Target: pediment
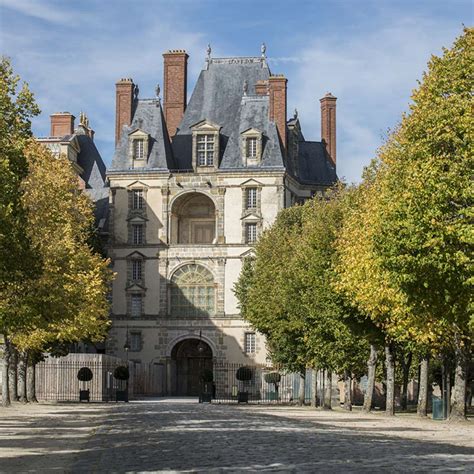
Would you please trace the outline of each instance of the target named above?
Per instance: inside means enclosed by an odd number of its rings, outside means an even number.
[[[127,255],[126,257],[127,259],[140,258],[144,259],[146,258],[145,255],[138,251],[133,251],[133,252]]]
[[[141,181],[137,180],[129,184],[126,188],[130,190],[137,189],[141,189],[150,187],[148,185]]]
[[[143,286],[135,282],[130,285],[126,287],[126,290],[132,292],[142,292],[146,291],[146,288]]]
[[[258,129],[254,128],[249,128],[240,133],[243,136],[258,136],[262,135],[262,131]]]
[[[262,186],[264,184],[254,179],[250,179],[246,181],[242,183],[241,182],[241,186],[257,187]]]
[[[206,119],[205,119],[196,123],[190,127],[192,131],[206,131],[219,132],[222,127],[219,125],[213,122]]]
[[[139,128],[137,128],[128,133],[129,137],[138,138],[146,138],[150,135]]]
[[[141,215],[135,215],[133,216],[128,218],[127,221],[131,224],[143,224],[149,220],[147,219]]]
[[[245,258],[255,258],[255,250],[256,249],[252,248],[246,251],[241,254],[240,253],[240,258],[244,259]]]
[[[241,220],[244,221],[254,221],[262,219],[260,218],[262,217],[258,214],[254,212],[249,212],[249,213],[242,217]]]

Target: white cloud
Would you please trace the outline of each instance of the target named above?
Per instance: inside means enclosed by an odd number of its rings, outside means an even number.
[[[320,117],[319,100],[328,90],[337,96],[338,174],[353,182],[359,179],[363,168],[375,156],[376,150],[381,144],[388,128],[394,128],[407,108],[412,90],[417,86],[417,81],[421,76],[432,53],[439,54],[442,46],[448,46],[461,31],[448,28],[427,21],[399,19],[388,25],[350,37],[335,36],[311,39],[297,57],[274,59],[274,68],[282,68],[289,63],[293,65],[289,78],[289,109],[298,108],[306,139],[320,140]]]

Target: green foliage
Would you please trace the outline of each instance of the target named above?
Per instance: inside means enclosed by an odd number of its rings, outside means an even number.
[[[119,366],[115,368],[113,375],[117,380],[121,380],[124,381],[128,380],[130,376],[128,367],[124,366]]]
[[[252,380],[253,376],[253,370],[249,367],[240,367],[236,372],[236,379],[244,382]]]
[[[79,369],[77,376],[78,380],[84,382],[89,382],[93,377],[93,373],[90,368],[86,367],[81,367],[83,368]]]
[[[201,382],[205,383],[209,383],[213,382],[214,376],[213,371],[210,369],[203,369],[205,370],[201,371],[200,378]]]
[[[264,375],[264,381],[270,384],[274,384],[275,386],[279,384],[281,380],[281,376],[279,372],[272,372]]]

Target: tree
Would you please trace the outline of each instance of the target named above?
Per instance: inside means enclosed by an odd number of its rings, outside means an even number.
[[[27,216],[27,230],[29,238],[40,256],[42,263],[42,273],[22,289],[22,300],[25,311],[33,315],[28,324],[11,330],[10,339],[22,354],[41,352],[53,346],[68,344],[82,340],[100,341],[104,339],[109,325],[108,315],[109,307],[107,296],[112,275],[108,267],[109,262],[93,251],[88,244],[93,214],[93,204],[87,196],[78,189],[76,176],[69,160],[64,157],[54,157],[48,150],[38,143],[30,141],[25,150],[30,172],[22,183],[23,194],[22,200]],[[13,306],[21,302],[12,295],[8,303]]]
[[[14,75],[9,58],[1,57],[0,62],[0,197],[0,301],[6,293],[13,293],[18,290],[17,282],[28,282],[38,271],[38,262],[25,230],[26,217],[21,201],[22,196],[21,181],[27,175],[28,169],[24,151],[25,144],[31,136],[31,118],[40,112],[26,83],[18,91],[19,77]],[[2,404],[7,407],[10,403],[8,384],[9,377],[8,370],[11,348],[9,337],[11,328],[19,323],[20,314],[13,308],[0,304],[0,333],[3,337],[2,392]]]
[[[474,60],[472,54],[474,29],[466,29],[450,50],[445,49],[442,57],[432,57],[419,88],[414,92],[409,114],[403,118],[401,125],[381,155],[381,160],[387,171],[381,174],[382,200],[379,211],[381,227],[376,240],[376,251],[380,257],[382,266],[388,271],[393,285],[398,286],[405,296],[414,318],[403,320],[415,326],[417,332],[431,332],[434,346],[438,351],[453,344],[457,360],[454,391],[452,400],[451,419],[465,418],[465,397],[468,363],[471,357],[472,333],[474,328],[472,274],[472,252],[474,244],[474,234],[472,230],[473,200],[472,174],[473,170],[472,147],[472,79],[474,72]]]

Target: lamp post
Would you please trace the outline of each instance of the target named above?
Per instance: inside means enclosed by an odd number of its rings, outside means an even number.
[[[127,324],[126,333],[126,337],[124,347],[123,347],[126,354],[126,365],[128,371],[129,369],[128,358],[128,354],[131,347],[129,341],[128,325]],[[126,384],[126,395],[128,401],[128,387],[129,381],[127,377]]]

